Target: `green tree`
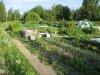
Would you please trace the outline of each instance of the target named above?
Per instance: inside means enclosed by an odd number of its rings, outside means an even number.
[[[98,9],[99,4],[99,0],[83,0],[83,2],[82,6],[79,11],[80,11],[80,19],[85,19],[96,20]]]
[[[36,6],[36,7],[30,10],[30,12],[34,12],[40,16],[42,19],[44,14],[43,15],[44,12],[44,8],[41,6]]]
[[[13,20],[16,21],[20,21],[21,19],[21,15],[19,11],[20,10],[15,10],[13,13]]]
[[[68,6],[64,6],[66,7],[63,7],[63,19],[68,20],[70,20],[70,16],[71,14],[70,10]]]
[[[62,19],[66,20],[70,20],[70,16],[71,14],[70,10],[68,6],[64,6],[59,4],[60,5],[56,5],[55,8],[54,8],[57,20],[62,20]]]
[[[63,8],[64,6],[59,4],[57,6],[56,4],[54,11],[55,9],[56,15],[57,20],[62,20],[63,18]]]
[[[13,21],[13,9],[11,7],[8,11],[8,16],[7,21]]]
[[[5,6],[3,2],[4,1],[0,1],[0,22],[2,22],[6,21],[6,17],[7,17]]]
[[[98,20],[99,22],[100,18],[100,4],[97,10],[99,11],[97,11],[96,20]]]
[[[29,14],[28,12],[25,18],[25,21],[35,21],[39,22],[43,20],[39,17],[39,15],[33,12],[29,12]]]

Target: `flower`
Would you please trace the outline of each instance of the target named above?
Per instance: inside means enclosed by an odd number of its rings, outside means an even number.
[[[21,61],[16,60],[16,62],[18,65]]]

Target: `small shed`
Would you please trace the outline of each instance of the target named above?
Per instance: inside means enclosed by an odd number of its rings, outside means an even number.
[[[35,40],[36,37],[38,33],[38,31],[36,30],[24,29],[22,30],[21,31],[21,36],[25,38],[29,38],[31,40]]]

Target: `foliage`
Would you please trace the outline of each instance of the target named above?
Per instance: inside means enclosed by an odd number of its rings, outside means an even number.
[[[69,10],[68,6],[64,6],[59,4],[60,5],[56,5],[54,9],[55,13],[56,11],[56,16],[57,20],[63,20],[61,19],[69,20],[70,14],[70,8]]]
[[[47,29],[48,32],[52,34],[57,34],[58,32],[58,28],[56,27],[49,26]]]
[[[43,18],[42,15],[43,17],[44,8],[41,6],[38,6],[34,7],[34,8],[30,10],[30,12],[34,12],[40,16],[42,18]]]
[[[6,12],[5,6],[3,2],[4,1],[0,1],[0,22],[5,22],[6,20],[7,15]]]
[[[83,19],[96,20],[98,16],[98,13],[100,13],[99,10],[98,6],[99,8],[99,0],[83,0],[83,2],[82,6],[79,10],[78,15],[79,13],[80,17],[79,19]]]
[[[96,31],[96,29],[94,28],[84,28],[82,29],[84,33],[89,34],[90,32],[90,34]]]
[[[8,11],[8,14],[7,21],[13,21],[13,9],[11,7]]]
[[[25,18],[25,21],[34,21],[41,22],[42,20],[39,16],[39,15],[33,12],[30,12],[30,14],[29,12]]]
[[[21,15],[19,11],[20,10],[13,10],[11,7],[8,11],[7,21],[21,21]]]
[[[9,33],[9,30],[11,34],[14,35],[19,34],[23,26],[19,21],[12,21],[14,22],[10,22],[8,28],[7,26],[6,31],[8,31]]]
[[[16,21],[20,21],[21,19],[21,15],[19,11],[20,10],[15,10],[12,15],[13,19],[12,22],[13,20]]]

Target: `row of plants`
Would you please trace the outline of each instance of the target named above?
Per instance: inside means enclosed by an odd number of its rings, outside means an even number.
[[[67,51],[71,51],[72,50],[67,47],[66,46],[66,50],[64,50],[64,49],[57,46],[52,46],[55,44],[48,43],[43,40],[44,39],[38,39],[40,40],[36,40],[32,42],[31,41],[27,41],[28,44],[30,45],[29,48],[32,52],[33,49],[31,48],[35,48],[35,49],[40,51],[38,53],[41,55],[39,56],[41,60],[46,61],[50,64],[53,64],[54,68],[56,66],[57,69],[58,67],[52,62],[55,62],[60,68],[65,68],[60,71],[62,72],[60,73],[63,73],[65,75],[66,73],[70,73],[70,70],[69,72],[64,69],[66,68],[65,67],[69,65],[71,67],[72,67],[78,71],[79,71],[86,74],[87,75],[95,75],[99,74],[100,65],[99,68],[97,64],[95,64],[93,65],[88,63],[84,60],[85,56],[83,54],[84,58],[79,56],[81,55],[77,53],[79,52],[77,51],[78,52],[73,52],[74,60],[73,58],[70,62],[70,60],[66,60],[65,57],[67,55],[65,55]],[[59,64],[61,64],[65,65],[63,66]],[[95,67],[95,71],[94,69]],[[59,73],[59,70],[58,71]],[[88,71],[89,70],[91,71]]]
[[[63,41],[65,43],[67,43],[75,47],[78,47],[83,50],[88,50],[94,53],[100,53],[100,45],[99,47],[100,43],[99,42],[90,40],[91,39],[79,39],[71,38],[73,39],[69,38],[64,38],[60,40]]]
[[[62,62],[65,57],[65,54],[64,56],[62,51],[64,51],[60,48],[49,44],[45,42],[41,39],[36,40],[34,41],[30,41],[26,39],[27,40],[20,38],[20,40],[24,42],[29,50],[33,53],[35,52],[38,56],[42,63],[43,61],[45,63],[53,66],[57,73],[57,75],[66,75],[66,74],[70,75],[72,72],[74,75],[75,72],[80,73],[74,69],[70,66],[67,65]],[[79,75],[78,73],[77,75]]]
[[[5,59],[5,64],[7,71],[8,75],[39,75],[33,67],[28,61],[25,57],[14,45],[11,41],[11,40],[3,31],[1,32],[0,33],[0,48],[4,51],[5,51],[4,57]]]
[[[91,61],[94,61],[93,63],[91,62],[91,63],[87,62],[87,60],[85,60],[85,59],[89,59],[90,57],[87,57],[87,56],[84,57],[84,54],[81,53],[81,54],[77,51],[77,52],[74,51],[75,50],[75,48],[74,49],[72,49],[74,52],[73,52],[74,59],[72,60],[72,62],[68,63],[68,65],[73,64],[73,65],[71,65],[73,67],[78,70],[80,71],[87,74],[87,75],[96,75],[99,74],[99,69],[100,69],[100,66],[99,66],[100,60],[97,60],[95,61],[95,58],[94,59],[93,58],[89,60],[89,61],[91,60]],[[66,47],[65,51],[63,50],[64,48],[60,48],[61,47],[55,46],[56,47],[56,49],[55,48],[53,48],[53,45],[51,45],[51,43],[48,43],[43,41],[41,43],[40,41],[37,42],[38,44],[37,45],[40,43],[40,46],[42,49],[48,50],[49,49],[49,50],[57,50],[57,52],[60,51],[60,53],[62,53],[62,55],[64,55],[66,51],[66,52],[72,50],[70,48],[68,48],[68,46]],[[94,63],[94,62],[98,62],[98,64],[97,63]],[[87,71],[90,70],[91,72]],[[66,62],[69,62],[68,60]],[[59,61],[61,61],[60,59]],[[83,64],[82,66],[81,64]],[[46,44],[46,47],[45,47]],[[83,55],[83,58],[82,55]],[[63,59],[63,58],[60,58]],[[84,59],[84,58],[86,58]],[[77,66],[75,67],[75,66]],[[58,42],[58,41],[57,41]],[[41,46],[42,46],[42,47]],[[81,66],[80,66],[81,65]],[[88,66],[88,67],[87,67]],[[82,68],[82,69],[81,69]],[[85,71],[84,71],[85,70]]]
[[[52,44],[53,45],[55,45],[59,47],[63,48],[63,50],[65,50],[66,52],[66,50],[71,52],[78,58],[73,61],[77,60],[81,62],[82,64],[84,60],[86,65],[87,63],[88,65],[87,64],[88,68],[90,65],[90,69],[92,66],[92,70],[94,67],[96,71],[97,70],[99,73],[100,65],[99,67],[100,61],[100,57],[98,53],[92,52],[88,50],[83,50],[79,48],[75,47],[72,47],[72,46],[60,41],[58,40],[60,39],[55,38],[57,39],[54,38],[50,39],[52,38],[48,39],[44,39],[45,41]],[[74,63],[73,66],[75,65]],[[84,70],[86,69],[85,67]],[[82,60],[79,60],[80,59]],[[77,63],[78,63],[78,62],[77,61]],[[70,62],[70,64],[71,64],[71,63]],[[80,65],[80,64],[79,63],[79,65]],[[83,67],[84,67],[84,66],[83,65]],[[77,67],[76,66],[76,68],[77,68]],[[94,73],[95,75],[95,72]]]
[[[75,42],[76,41],[78,40],[74,40],[74,41],[74,45],[73,45],[71,44],[73,43],[68,40],[60,38],[50,38],[48,39],[44,39],[44,41],[45,41],[52,44],[53,45],[55,45],[64,49],[68,48],[66,49],[72,49],[72,51],[77,52],[80,54],[82,54],[86,56],[84,57],[88,56],[86,57],[89,58],[89,56],[94,57],[96,59],[100,59],[98,56],[99,56],[99,53],[95,52],[97,51],[92,51],[88,49],[83,48],[85,49],[83,49],[77,46],[78,47],[75,46],[73,46],[78,44],[79,43]],[[92,46],[98,47],[99,49],[99,43],[97,42],[91,41],[90,45],[91,43],[91,47]],[[87,42],[87,41],[82,41],[86,43],[86,47],[85,45],[86,48],[88,43]],[[69,39],[72,40],[74,38],[70,39],[72,38]]]

